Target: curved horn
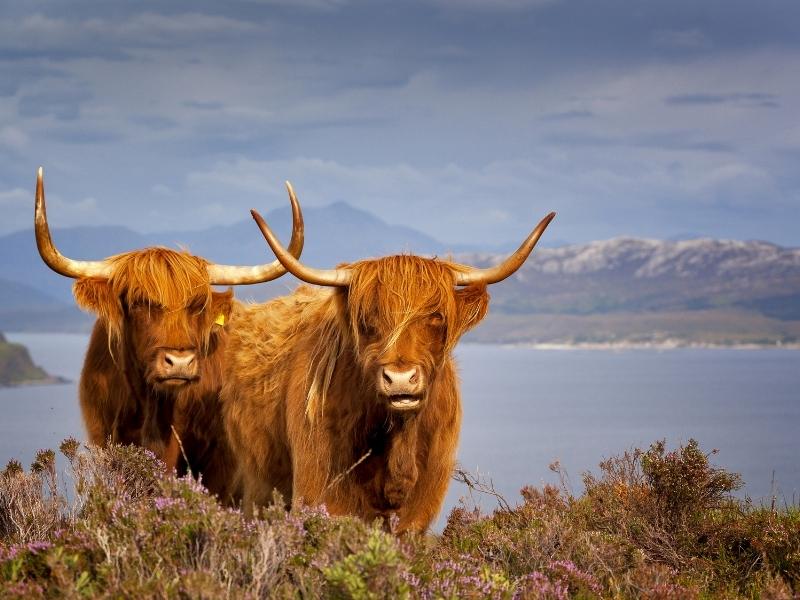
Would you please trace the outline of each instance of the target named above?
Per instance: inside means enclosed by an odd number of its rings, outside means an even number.
[[[312,268],[304,265],[284,248],[259,213],[255,210],[251,210],[251,214],[269,245],[278,259],[291,274],[305,282],[318,285],[340,287],[348,285],[352,277],[350,269],[342,269],[324,270]]]
[[[473,269],[456,275],[456,285],[463,286],[474,284],[493,284],[503,280],[511,275],[520,268],[531,253],[545,230],[556,215],[555,211],[545,216],[518,249],[502,263],[496,266],[484,269]]]
[[[55,246],[51,237],[47,220],[43,178],[43,167],[38,168],[35,201],[35,212],[34,219],[36,243],[40,254],[43,260],[51,269],[60,274],[71,278],[98,277],[108,278],[112,272],[112,266],[106,261],[81,261],[70,259],[62,255]]]
[[[278,259],[270,263],[256,266],[238,266],[211,264],[207,267],[211,285],[231,285],[252,284],[266,282],[277,278],[286,273],[287,269]],[[304,223],[301,209],[291,184],[287,180],[286,184],[292,208],[293,222],[293,230],[287,253],[293,258],[299,257],[302,251],[304,243]]]

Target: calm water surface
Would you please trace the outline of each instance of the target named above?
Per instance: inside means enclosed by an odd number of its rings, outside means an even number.
[[[547,466],[558,459],[569,474],[575,491],[580,491],[580,473],[596,469],[601,459],[635,446],[644,447],[664,437],[670,445],[696,438],[705,450],[718,449],[714,462],[742,474],[747,485],[743,491],[756,499],[769,496],[773,489],[788,501],[800,501],[800,352],[776,350],[642,350],[618,351],[540,350],[479,345],[461,345],[457,351],[462,379],[464,414],[459,459],[463,468],[491,479],[496,489],[512,500],[523,485],[557,481]],[[67,435],[84,438],[75,388],[89,337],[80,334],[10,334],[6,337],[29,347],[35,361],[53,374],[66,376],[76,383],[0,390],[0,466],[13,456],[28,464],[38,448],[55,447]],[[446,505],[453,506],[465,492],[464,486],[453,484]]]

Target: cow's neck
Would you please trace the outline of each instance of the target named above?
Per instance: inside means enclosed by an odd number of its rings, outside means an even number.
[[[154,389],[147,385],[145,368],[137,358],[131,344],[126,341],[122,355],[123,357],[121,367],[129,393],[137,408],[137,413],[142,416],[140,444],[155,451],[159,456],[169,432],[164,426],[172,423],[172,410],[174,399],[171,394]],[[163,418],[166,413],[167,418]]]

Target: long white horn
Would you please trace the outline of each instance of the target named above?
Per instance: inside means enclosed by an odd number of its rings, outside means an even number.
[[[340,287],[348,285],[352,277],[351,271],[347,269],[339,269],[327,270],[317,269],[304,265],[285,249],[261,216],[256,210],[251,210],[251,214],[269,245],[279,261],[285,266],[287,270],[298,278],[305,282],[318,285]]]
[[[212,285],[237,285],[261,283],[275,279],[285,274],[287,270],[278,259],[270,263],[254,266],[242,266],[220,265],[212,263],[207,266],[210,280]],[[288,251],[293,258],[300,257],[304,244],[304,223],[301,209],[291,184],[287,180],[286,184],[292,208],[293,220],[293,229]]]
[[[511,275],[520,268],[531,253],[545,230],[557,213],[552,212],[544,217],[518,249],[502,263],[496,266],[484,269],[473,268],[469,271],[458,273],[456,277],[456,285],[463,286],[474,284],[493,284],[503,280]]]
[[[62,275],[73,278],[93,277],[108,278],[112,272],[112,266],[106,261],[83,261],[70,259],[61,254],[55,246],[51,237],[47,220],[43,176],[43,167],[38,168],[35,201],[35,212],[34,219],[36,243],[41,257],[46,264],[53,270]]]

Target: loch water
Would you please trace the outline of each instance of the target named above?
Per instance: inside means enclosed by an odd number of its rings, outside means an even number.
[[[666,439],[669,446],[696,438],[705,451],[719,450],[712,458],[714,464],[740,473],[747,484],[740,493],[766,503],[775,494],[780,502],[800,503],[800,351],[775,349],[763,350],[679,349],[661,350],[545,350],[521,347],[462,344],[457,348],[464,410],[459,457],[460,466],[488,481],[513,504],[524,485],[559,481],[547,467],[557,459],[569,476],[569,482],[577,493],[581,490],[581,472],[595,471],[601,459],[636,446],[644,448],[656,440]],[[75,334],[9,333],[7,339],[27,345],[35,362],[52,374],[70,378],[67,384],[0,389],[0,467],[13,457],[28,465],[39,448],[56,448],[67,435],[84,439],[77,397],[77,382],[89,336]],[[468,491],[462,484],[452,483],[443,515]],[[493,507],[491,499],[476,497],[485,508]]]

